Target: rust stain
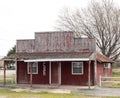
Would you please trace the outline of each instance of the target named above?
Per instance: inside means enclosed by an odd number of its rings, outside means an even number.
[[[17,52],[29,52],[27,53],[36,52],[74,52],[72,51],[77,52],[90,52],[95,51],[95,41],[94,39],[86,38],[75,38],[73,37],[73,33],[69,32],[48,32],[44,33],[35,33],[35,39],[31,40],[18,40],[17,43]]]

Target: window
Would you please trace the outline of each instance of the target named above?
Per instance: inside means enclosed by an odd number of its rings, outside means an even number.
[[[83,62],[72,62],[72,74],[74,75],[83,74]]]
[[[105,63],[104,66],[104,68],[110,68],[110,63]]]
[[[38,74],[38,64],[39,63],[36,62],[32,63],[32,74]],[[30,63],[28,63],[28,74],[30,74]]]

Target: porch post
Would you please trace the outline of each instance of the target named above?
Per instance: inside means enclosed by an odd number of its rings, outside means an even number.
[[[17,74],[17,58],[15,58],[15,71],[16,69],[15,81],[16,85],[18,83]]]
[[[98,84],[97,83],[97,62],[96,58],[96,54],[95,52],[95,56],[94,67],[94,85]]]
[[[94,64],[94,85],[98,84],[97,83],[97,54],[96,49],[96,45],[93,47],[95,47],[94,58],[95,59]],[[96,38],[95,41],[96,43]]]
[[[89,59],[89,63],[88,66],[89,64],[88,73],[88,88],[90,89],[91,82],[90,84],[91,80],[90,77],[91,79],[90,74],[91,76],[90,72],[91,74],[90,67],[91,61]]]
[[[49,84],[51,84],[51,61],[49,61]]]
[[[6,61],[4,61],[4,83],[3,83],[5,87],[6,83]]]
[[[58,72],[59,76],[58,74],[59,78],[58,76],[59,84],[60,86],[61,84],[61,62],[59,62],[59,66],[58,69],[59,67]]]
[[[30,62],[29,65],[30,63],[30,87],[32,87],[32,64],[34,64]]]

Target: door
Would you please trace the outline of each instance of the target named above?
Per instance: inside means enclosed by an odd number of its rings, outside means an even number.
[[[51,84],[59,84],[59,73],[58,69],[59,67],[59,63],[57,62],[52,62],[51,65]]]

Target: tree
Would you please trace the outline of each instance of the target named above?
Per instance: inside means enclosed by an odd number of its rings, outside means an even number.
[[[67,30],[74,31],[75,33],[75,37],[79,37],[82,35],[89,36],[87,37],[95,38],[97,46],[103,54],[110,58],[114,60],[118,59],[120,55],[120,19],[120,9],[115,6],[113,1],[111,0],[102,0],[102,2],[96,2],[99,0],[94,0],[96,1],[91,1],[87,8],[81,9],[82,10],[77,9],[72,12],[72,11],[68,9],[64,9],[64,12],[58,16],[58,22],[57,20],[58,26],[57,24],[57,29],[62,30]]]
[[[9,50],[7,54],[7,56],[10,56],[15,54],[16,50],[16,46],[13,46],[15,47],[11,47],[13,48]],[[15,69],[15,67],[14,66],[10,66],[12,65],[16,62],[12,60],[8,62],[7,68],[10,69]]]
[[[16,46],[13,46],[15,47],[11,47],[13,48],[9,50],[7,54],[7,56],[9,56],[13,54],[15,54],[16,50]]]

